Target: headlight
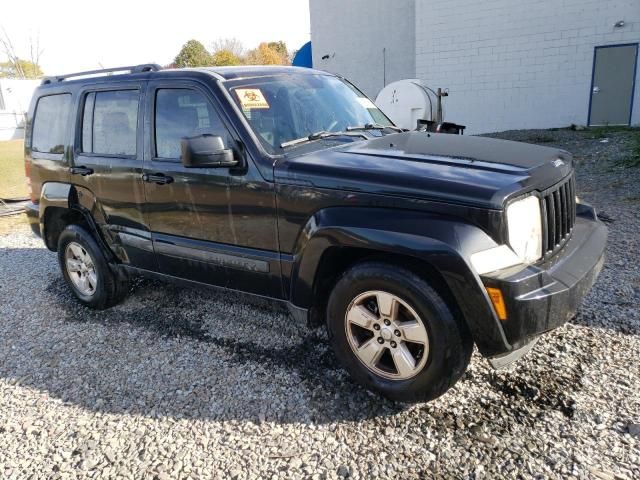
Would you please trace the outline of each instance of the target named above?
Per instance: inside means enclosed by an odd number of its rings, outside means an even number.
[[[542,257],[542,227],[540,205],[540,200],[535,196],[530,196],[514,202],[508,206],[506,212],[509,244],[517,256],[525,263],[531,263],[536,261]]]

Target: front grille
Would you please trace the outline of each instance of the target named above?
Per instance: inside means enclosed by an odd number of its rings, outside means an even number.
[[[576,214],[575,189],[575,179],[573,173],[569,177],[542,193],[543,248],[544,256],[547,257],[559,250],[569,239],[575,223]]]

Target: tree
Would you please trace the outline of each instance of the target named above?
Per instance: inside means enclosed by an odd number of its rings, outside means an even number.
[[[230,52],[239,59],[243,57],[245,49],[241,41],[236,38],[220,38],[212,42],[211,47],[211,51],[214,56],[216,52],[225,50]]]
[[[212,55],[212,64],[218,66],[228,66],[239,65],[242,63],[240,58],[231,51],[226,49],[224,49],[215,51]]]
[[[43,52],[43,51],[40,47],[40,37],[38,32],[37,38],[36,36],[35,43],[33,37],[30,37],[30,62],[33,66],[32,71],[37,72],[35,71],[40,71],[40,76],[42,76],[42,73],[39,66],[40,64],[40,58]],[[32,78],[37,78],[36,76]]]
[[[174,61],[177,67],[189,67],[210,66],[214,63],[211,54],[206,49],[203,44],[196,40],[192,39],[185,43],[176,57]]]
[[[39,65],[39,60],[42,53],[38,35],[35,44],[33,38],[30,38],[30,53],[31,59],[27,60],[21,59],[18,55],[11,39],[4,28],[1,28],[0,37],[0,51],[8,58],[8,62],[0,63],[0,77],[6,77],[22,79],[33,79],[41,77],[43,73]]]
[[[280,44],[284,45],[284,42],[271,42],[276,46],[270,46],[270,43],[263,42],[255,49],[248,52],[246,61],[248,64],[261,65],[284,65],[289,63],[288,60],[287,55],[283,54]],[[285,52],[286,50],[286,46],[284,46]]]
[[[254,65],[290,65],[290,58],[286,45],[283,41],[265,42],[260,43],[256,48],[245,53],[242,43],[237,38],[223,38],[213,41],[211,53],[207,51],[203,44],[196,40],[189,40],[182,48],[171,65],[175,68],[206,66],[227,66],[247,64]]]
[[[16,58],[14,60],[6,62],[0,62],[0,78],[36,79],[43,77],[43,72],[39,66],[30,61]]]
[[[269,42],[268,45],[270,48],[280,53],[282,56],[286,61],[286,63],[290,63],[289,60],[289,53],[285,42],[283,41],[276,41],[274,42]]]

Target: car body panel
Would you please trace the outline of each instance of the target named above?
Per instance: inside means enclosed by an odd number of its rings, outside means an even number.
[[[263,178],[251,152],[246,150],[234,124],[228,120],[219,100],[210,87],[196,80],[160,78],[149,82],[145,108],[146,118],[144,136],[145,146],[144,173],[171,176],[171,183],[159,185],[145,181],[145,217],[148,222],[160,273],[178,277],[190,277],[200,282],[227,288],[235,288],[280,299],[282,295],[277,237],[275,196],[274,185]],[[237,169],[219,168],[187,168],[179,161],[156,158],[154,141],[154,107],[155,91],[165,88],[191,89],[203,95],[221,120],[242,165]]]
[[[508,199],[536,188],[544,189],[570,173],[573,167],[572,156],[562,150],[494,139],[419,132],[405,132],[343,145],[298,156],[291,154],[276,164],[275,175],[279,183],[307,184],[316,187],[362,192],[476,206],[481,208],[500,209]],[[523,153],[518,157],[518,147]]]
[[[333,248],[354,248],[368,252],[371,257],[384,261],[386,255],[398,255],[423,261],[439,273],[454,296],[481,351],[487,355],[511,349],[502,332],[501,326],[487,300],[487,293],[468,265],[469,247],[480,248],[489,248],[495,243],[480,229],[453,216],[408,210],[354,206],[326,208],[315,213],[303,229],[303,233],[298,239],[287,266],[283,265],[283,282],[289,286],[291,303],[308,309],[313,304],[314,296],[313,288],[317,272],[326,253]]]

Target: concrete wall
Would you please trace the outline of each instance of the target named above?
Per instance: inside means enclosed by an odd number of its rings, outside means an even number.
[[[558,127],[587,123],[594,51],[595,46],[640,42],[640,0],[517,0],[451,0],[443,2],[416,0],[416,76],[432,87],[449,87],[450,95],[445,104],[445,119],[468,125],[470,134],[511,129]],[[632,124],[640,124],[640,70],[637,74]],[[625,26],[619,29],[613,26],[618,20],[624,20]]]
[[[351,80],[369,96],[375,99],[376,95],[385,85],[384,65],[386,64],[386,83],[405,78],[415,78],[415,9],[414,0],[351,0],[347,1],[335,0],[310,0],[311,36],[313,47],[313,62],[314,68],[341,74]],[[383,48],[386,49],[386,63],[383,59]],[[329,54],[328,60],[321,58]]]

